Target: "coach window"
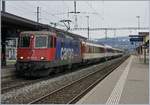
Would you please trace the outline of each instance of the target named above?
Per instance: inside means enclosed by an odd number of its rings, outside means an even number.
[[[93,45],[93,54],[95,51],[95,49]]]
[[[91,46],[89,46],[89,53],[91,53]]]
[[[95,47],[97,48],[96,53],[100,53],[100,48],[99,47]]]
[[[87,45],[85,45],[86,51],[86,53],[89,53],[89,46]]]
[[[96,53],[99,53],[99,47],[96,47]]]
[[[104,53],[104,49],[102,48],[100,48],[100,53]]]
[[[91,46],[91,53],[93,53],[93,46]]]
[[[110,54],[112,51],[110,48],[109,50]]]
[[[99,47],[99,53],[102,53],[102,49],[103,48]]]
[[[95,52],[94,51],[94,46],[90,47],[92,48],[92,52],[91,53]]]

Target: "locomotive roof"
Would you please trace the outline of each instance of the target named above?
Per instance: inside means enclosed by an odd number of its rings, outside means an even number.
[[[65,38],[68,38],[80,40],[85,40],[87,39],[81,36],[77,35],[67,32],[63,33],[65,32],[57,32],[53,31],[55,32],[51,31],[47,31],[43,30],[45,31],[24,31],[20,33],[23,34],[30,34],[41,35],[45,34],[46,35],[54,35]]]

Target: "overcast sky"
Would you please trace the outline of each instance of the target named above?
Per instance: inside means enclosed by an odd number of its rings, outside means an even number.
[[[109,27],[107,28],[114,27],[137,27],[137,20],[136,16],[140,16],[140,26],[143,27],[148,27],[149,25],[149,1],[77,1],[77,11],[81,12],[81,13],[77,15],[77,19],[78,27],[81,27],[86,28],[87,26],[87,20],[86,16],[89,16],[90,26],[92,28],[100,28]],[[36,9],[38,5],[40,8],[40,22],[46,24],[50,24],[50,22],[54,22],[58,23],[60,20],[64,19],[68,19],[72,20],[71,27],[72,28],[74,28],[75,22],[75,18],[74,14],[69,14],[69,18],[66,12],[70,11],[68,12],[74,11],[74,1],[6,1],[6,11],[26,18],[36,21]],[[93,38],[101,38],[105,37],[104,31],[90,31],[90,37]],[[116,32],[116,36],[127,36],[130,34],[137,34],[137,30],[127,31],[120,31],[120,30]],[[81,35],[87,37],[87,31],[75,31],[73,32]],[[109,31],[108,33],[108,37],[112,37],[114,36],[114,32],[113,31]],[[61,28],[65,29],[63,28],[65,27],[58,26],[56,27]]]

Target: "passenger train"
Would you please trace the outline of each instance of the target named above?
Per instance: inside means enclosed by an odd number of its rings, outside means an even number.
[[[87,41],[88,40],[82,40],[75,38],[66,36],[63,34],[57,34],[56,32],[46,31],[25,31],[20,33],[17,51],[17,57],[16,70],[19,75],[26,76],[33,76],[37,77],[46,76],[52,73],[53,72],[60,72],[62,69],[59,68],[68,67],[72,67],[72,65],[77,65],[94,63],[99,62],[102,60],[110,59],[122,56],[123,55],[123,51],[119,49],[113,48],[109,46],[106,46]]]

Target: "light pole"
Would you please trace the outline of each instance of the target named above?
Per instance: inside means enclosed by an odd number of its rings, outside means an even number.
[[[136,17],[138,21],[138,33],[140,30],[140,16],[136,16]],[[135,49],[136,47],[136,42],[135,44]],[[140,43],[137,44],[140,46]]]
[[[40,12],[39,11],[40,7],[38,5],[37,9],[37,13],[36,11],[37,15],[37,23],[39,23],[40,17],[39,19],[39,14]]]
[[[89,39],[89,16],[85,16],[87,17],[87,29],[88,41]]]
[[[108,31],[106,27],[105,29],[105,40],[107,40],[107,31]]]
[[[5,2],[6,1],[2,0],[2,11],[5,12]]]
[[[136,16],[136,17],[138,20],[138,30],[140,30],[140,16]]]
[[[75,19],[75,23],[74,28],[77,28],[78,27],[77,20],[77,14],[81,13],[79,11],[78,12],[76,8],[77,8],[76,4],[76,0],[74,0],[74,11],[68,13],[74,13]]]

